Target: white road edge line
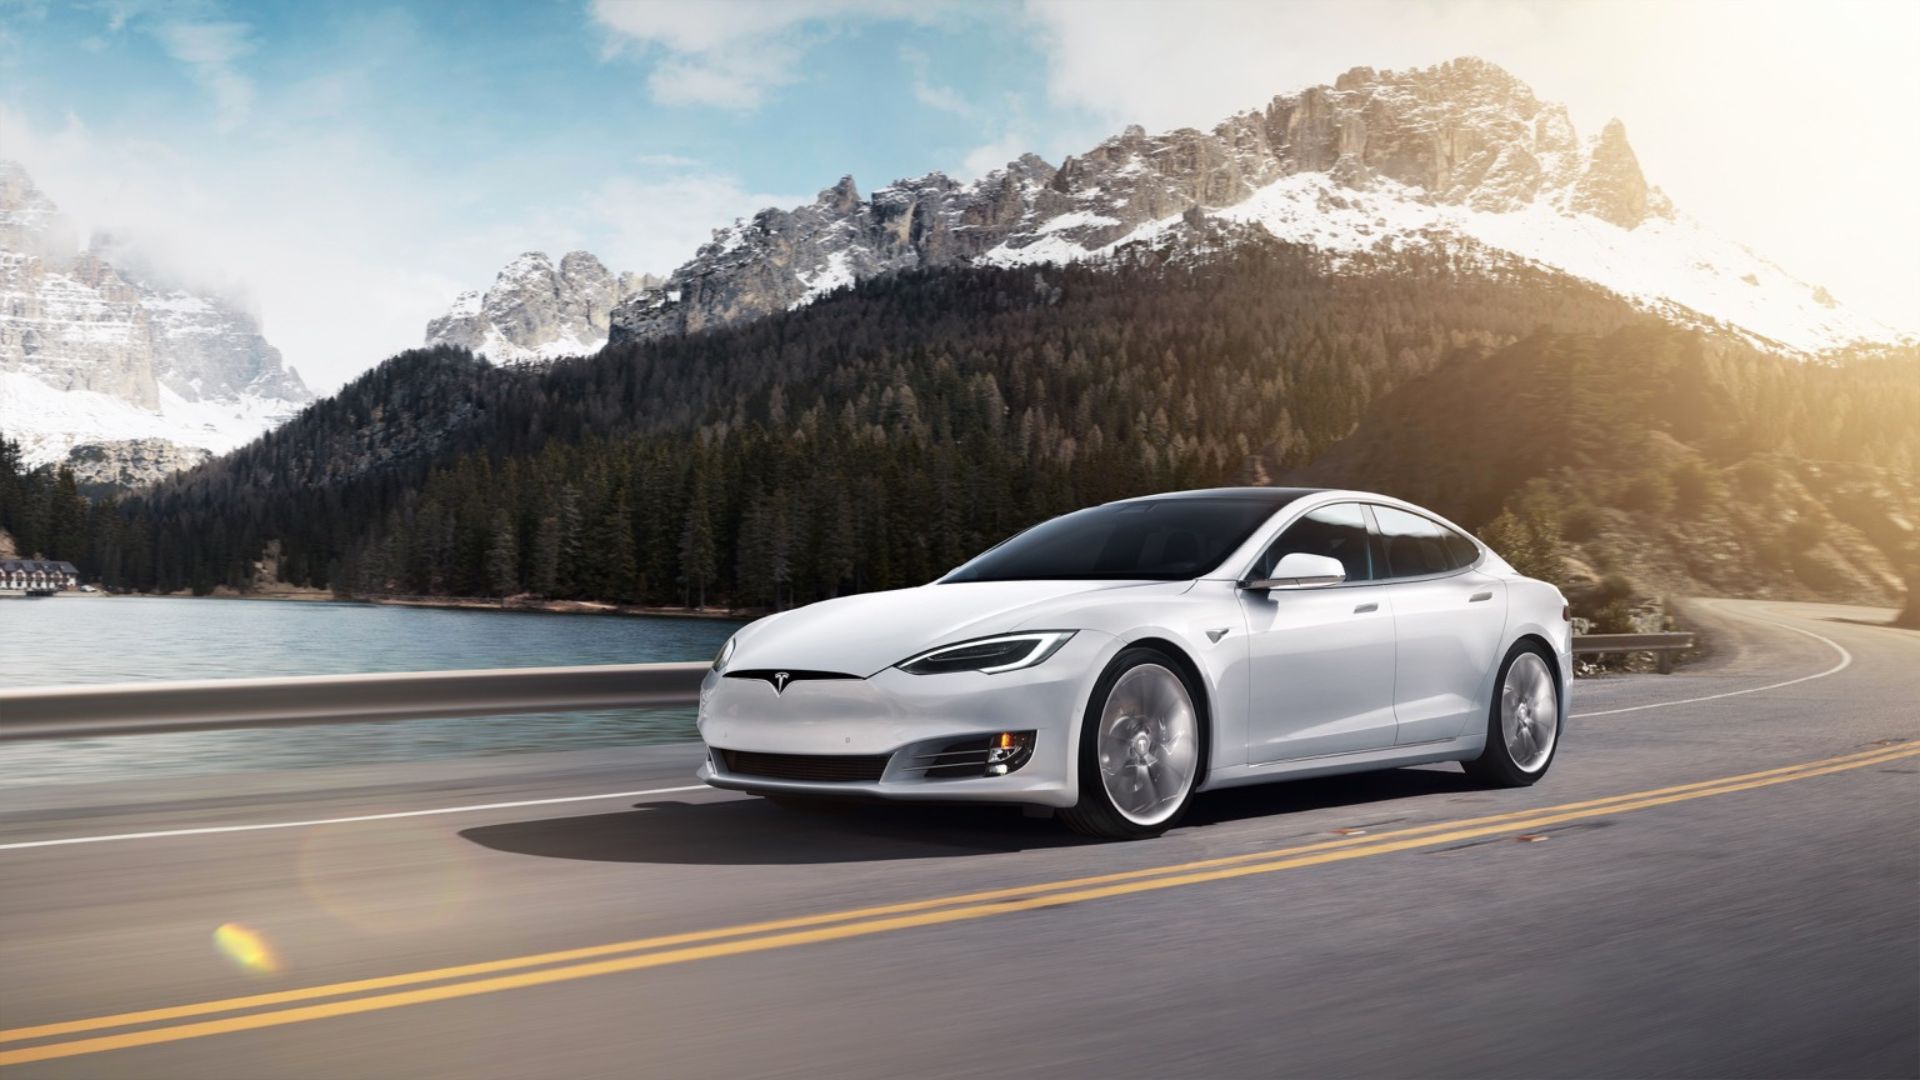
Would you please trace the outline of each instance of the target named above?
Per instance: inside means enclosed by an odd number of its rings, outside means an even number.
[[[1709,701],[1773,690],[1831,676],[1849,667],[1854,659],[1851,652],[1834,640],[1812,631],[1773,619],[1754,619],[1750,616],[1743,616],[1751,622],[1758,622],[1795,632],[1822,642],[1839,654],[1840,660],[1834,666],[1823,671],[1767,685],[1678,700],[1653,703],[1613,709],[1571,714],[1568,719],[1579,719],[1628,713],[1664,707]]]
[[[0,843],[0,851],[28,849],[115,841],[270,830],[353,823],[613,799],[713,790],[705,783],[646,790],[524,800],[308,820],[201,827],[6,843]]]

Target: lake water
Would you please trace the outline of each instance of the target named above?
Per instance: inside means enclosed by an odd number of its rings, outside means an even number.
[[[708,660],[739,624],[723,620],[424,609],[342,603],[71,596],[0,601],[0,686],[13,686],[423,670]],[[276,768],[674,741],[695,738],[692,708],[477,719],[441,719],[0,744],[0,784],[40,783],[255,768]]]

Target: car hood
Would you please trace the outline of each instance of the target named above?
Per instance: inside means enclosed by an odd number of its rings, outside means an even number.
[[[1074,597],[1128,590],[1184,591],[1189,582],[1041,581],[963,582],[853,595],[821,602],[763,619],[740,632],[731,669],[792,669],[842,672],[866,677],[932,647],[1018,629],[1080,629],[1069,622],[1047,622],[1046,616],[1072,610]]]

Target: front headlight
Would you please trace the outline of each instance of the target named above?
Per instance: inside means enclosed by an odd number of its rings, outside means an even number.
[[[931,650],[898,663],[896,667],[917,675],[973,671],[989,674],[1018,670],[1039,664],[1052,655],[1074,635],[1074,630],[1025,632],[978,639]]]
[[[736,637],[730,637],[723,645],[714,660],[712,666],[712,670],[717,673],[724,673],[726,667],[735,651],[736,645]]]

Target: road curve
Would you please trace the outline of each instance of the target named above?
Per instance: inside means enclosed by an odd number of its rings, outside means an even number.
[[[1085,1075],[1920,1076],[1920,634],[1873,625],[1889,613],[1812,604],[1710,601],[1696,605],[1714,655],[1678,674],[1581,682],[1563,753],[1547,781],[1527,791],[1478,790],[1451,766],[1224,792],[1203,800],[1187,825],[1152,843],[1091,845],[1014,811],[885,807],[813,816],[689,784],[696,748],[667,747],[9,789],[0,812],[0,1065],[10,1077],[706,1076]]]

